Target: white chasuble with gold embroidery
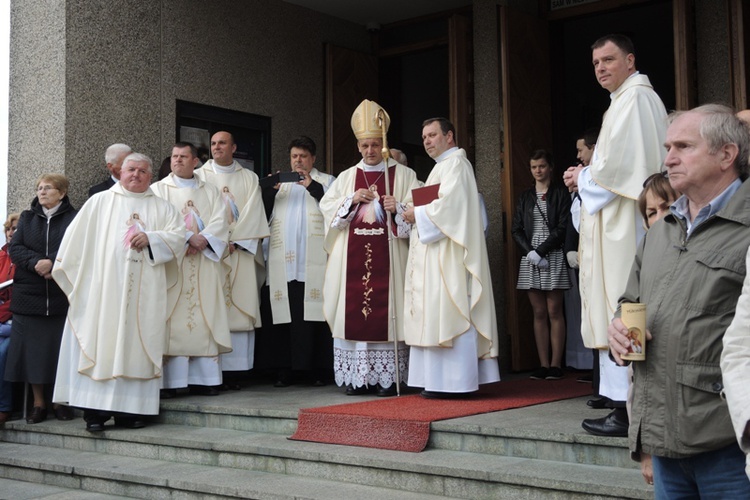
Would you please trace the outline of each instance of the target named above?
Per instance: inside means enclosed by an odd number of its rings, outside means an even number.
[[[630,269],[636,251],[638,227],[642,225],[637,200],[647,176],[660,171],[666,153],[663,146],[666,134],[666,109],[645,75],[635,74],[627,79],[611,96],[612,101],[603,121],[589,170],[597,185],[617,195],[614,199],[598,211],[590,214],[593,203],[587,203],[585,192],[581,192],[582,203],[579,247],[580,287],[582,306],[581,335],[587,348],[608,349],[607,328],[613,317],[619,297],[625,290]]]
[[[261,325],[259,307],[259,288],[265,280],[265,268],[259,242],[270,234],[264,211],[257,175],[253,172],[244,168],[235,161],[231,167],[231,173],[220,173],[221,166],[215,166],[211,159],[200,168],[195,170],[195,176],[217,187],[221,193],[226,215],[229,222],[229,240],[239,247],[232,253],[226,252],[222,260],[226,264],[224,287],[225,300],[229,310],[229,323],[231,331],[249,331]]]
[[[167,320],[167,290],[177,283],[177,262],[184,252],[185,234],[184,224],[178,212],[167,202],[155,196],[151,190],[141,193],[129,193],[119,183],[109,190],[96,195],[88,200],[68,228],[61,243],[52,273],[53,277],[68,297],[70,305],[62,343],[56,381],[54,400],[75,406],[141,413],[151,413],[158,408],[158,379],[161,375]],[[146,232],[150,245],[141,252],[129,248],[128,241],[138,231]],[[150,388],[152,380],[156,385],[155,394]]]
[[[186,241],[197,233],[208,239],[209,245],[203,252],[192,253],[188,251],[180,261],[180,271],[177,286],[170,289],[169,298],[174,307],[168,321],[167,328],[168,342],[165,354],[169,356],[214,356],[231,350],[231,342],[223,288],[222,264],[219,257],[224,254],[228,239],[228,225],[220,192],[217,188],[197,178],[193,179],[194,187],[180,187],[180,179],[175,179],[173,173],[151,187],[158,196],[168,201],[181,213],[186,227]]]
[[[424,206],[427,217],[445,237],[433,243],[422,244],[417,230],[412,230],[406,277],[404,313],[404,327],[407,345],[427,347],[452,347],[456,338],[465,333],[473,326],[477,332],[477,359],[497,358],[499,348],[495,308],[486,246],[481,219],[481,212],[474,173],[463,149],[458,149],[444,160],[435,164],[424,186],[439,184],[438,198]]]

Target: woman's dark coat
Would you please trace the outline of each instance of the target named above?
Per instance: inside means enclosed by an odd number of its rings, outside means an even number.
[[[563,248],[570,214],[571,199],[568,190],[559,184],[552,184],[548,189],[546,196],[548,226],[550,231],[549,237],[536,248],[531,245],[534,226],[534,211],[538,211],[536,204],[536,189],[532,188],[521,193],[516,205],[512,226],[512,236],[525,255],[534,249],[540,257],[545,257],[551,250]]]
[[[67,313],[68,299],[54,280],[41,277],[34,269],[38,261],[48,259],[55,262],[57,252],[66,229],[77,213],[66,195],[62,200],[60,208],[48,221],[37,198],[34,199],[29,210],[23,211],[19,220],[17,230],[12,238],[9,250],[10,257],[16,267],[13,289],[13,299],[11,303],[11,313],[35,316],[63,315]]]

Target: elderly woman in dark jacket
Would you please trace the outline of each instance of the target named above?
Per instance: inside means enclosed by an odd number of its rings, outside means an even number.
[[[517,289],[527,290],[533,311],[534,334],[541,367],[532,373],[531,379],[562,379],[562,358],[565,347],[565,321],[563,311],[563,291],[571,287],[563,250],[571,203],[569,192],[558,183],[552,182],[553,165],[551,155],[543,150],[536,150],[530,160],[530,169],[535,181],[534,187],[522,193],[516,205],[512,228],[513,238],[522,250],[523,256],[520,263]]]
[[[22,213],[10,246],[10,256],[16,267],[11,311],[13,315],[10,344],[5,374],[6,380],[31,384],[33,393],[33,409],[27,417],[27,423],[37,423],[45,420],[47,413],[47,403],[44,392],[45,384],[54,384],[61,339],[68,307],[67,297],[51,278],[51,272],[59,246],[66,229],[75,216],[76,211],[69,201],[67,194],[69,183],[63,174],[44,174],[36,182],[36,198],[32,201],[31,208]],[[55,416],[63,421],[73,418],[70,408],[58,404],[54,409]]]

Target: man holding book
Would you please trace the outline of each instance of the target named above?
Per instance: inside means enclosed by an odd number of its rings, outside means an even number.
[[[464,396],[478,390],[478,385],[499,381],[497,323],[479,197],[472,166],[464,150],[456,147],[454,126],[446,118],[431,118],[423,123],[422,139],[426,152],[437,162],[423,188],[427,195],[421,200],[420,190],[413,193],[415,207],[404,211],[404,219],[413,224],[412,228],[404,297],[404,330],[410,350],[409,386],[424,387],[422,395],[428,398],[447,398]]]

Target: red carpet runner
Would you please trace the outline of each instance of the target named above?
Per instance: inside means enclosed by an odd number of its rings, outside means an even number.
[[[395,397],[364,402],[303,409],[299,411],[297,432],[289,438],[295,440],[367,447],[403,451],[420,452],[426,447],[429,436],[430,422],[557,401],[591,394],[591,385],[576,383],[574,375],[569,377],[555,381],[542,381],[525,379],[500,382],[481,387],[478,393],[467,399],[425,399],[418,395]]]

